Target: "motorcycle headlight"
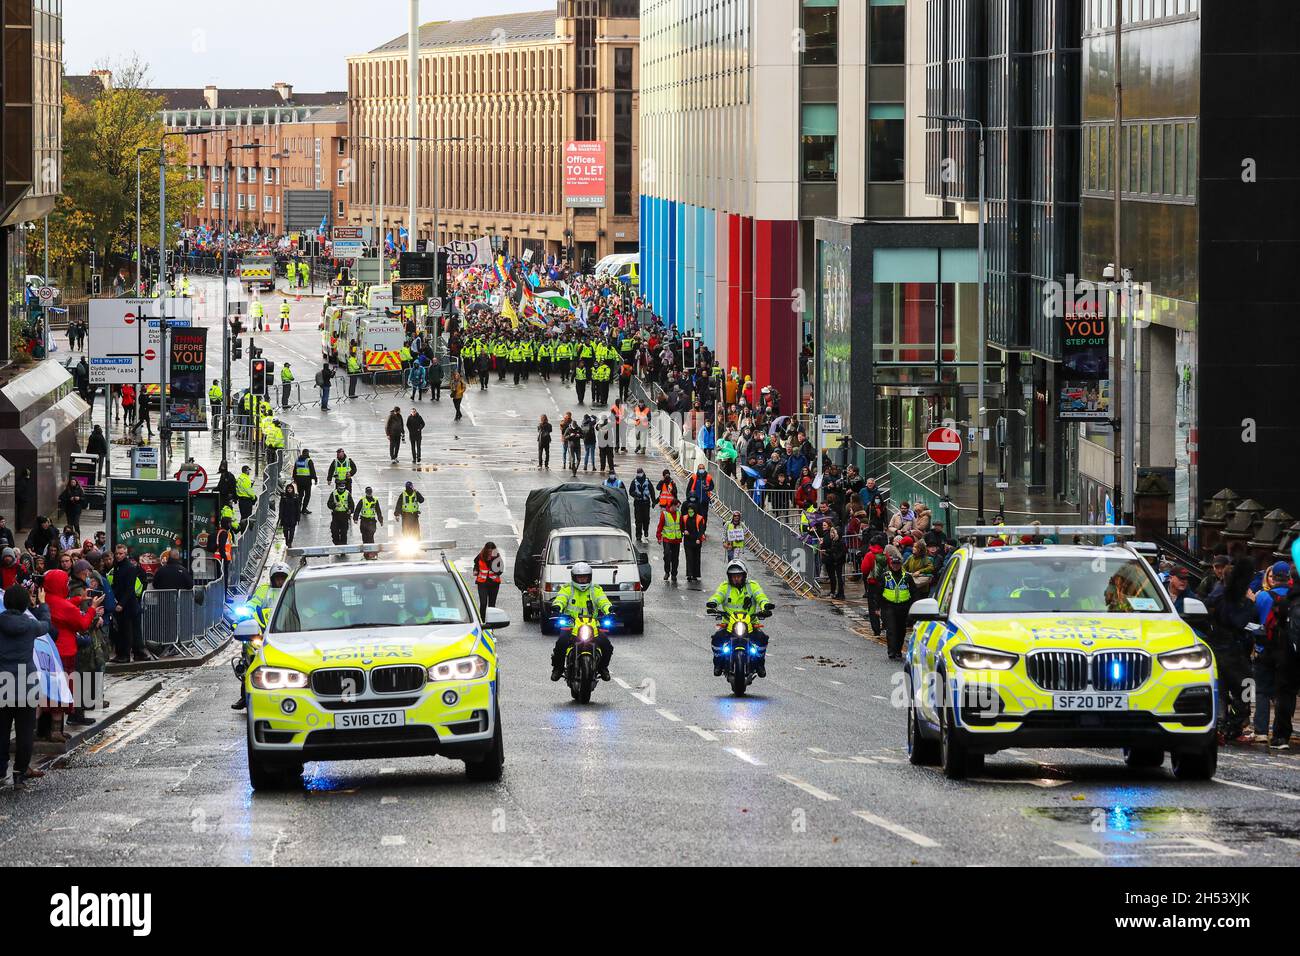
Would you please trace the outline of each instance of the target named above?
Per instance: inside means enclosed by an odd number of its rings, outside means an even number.
[[[1018,659],[1018,654],[971,645],[965,645],[954,649],[951,653],[952,659],[960,668],[974,670],[990,670],[1005,671],[1011,669]]]
[[[745,636],[748,631],[748,626],[743,622],[737,622],[733,628],[733,632],[736,636],[741,637]]]
[[[730,654],[732,649],[730,644],[724,644],[721,650],[721,654]]]
[[[250,680],[254,688],[264,690],[272,690],[301,689],[308,686],[308,676],[304,673],[293,669],[270,667],[261,667],[252,672]]]
[[[1164,653],[1157,656],[1161,664],[1166,670],[1194,670],[1208,668],[1214,659],[1209,647],[1197,646]]]
[[[429,680],[435,682],[458,680],[470,680],[479,679],[487,675],[489,668],[489,662],[478,654],[439,663],[429,667],[427,672]]]

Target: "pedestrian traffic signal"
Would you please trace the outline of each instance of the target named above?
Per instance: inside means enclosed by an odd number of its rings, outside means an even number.
[[[250,390],[257,395],[267,395],[267,362],[263,359],[253,358],[250,369]]]

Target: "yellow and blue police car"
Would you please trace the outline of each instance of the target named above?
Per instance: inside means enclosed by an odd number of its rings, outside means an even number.
[[[500,780],[504,760],[495,633],[510,624],[506,613],[491,607],[483,620],[462,577],[449,560],[388,560],[299,565],[280,593],[245,674],[248,773],[254,789],[274,789],[300,783],[304,762],[437,755],[464,761],[471,780]],[[368,550],[400,550],[408,545],[384,545],[289,549],[290,560]],[[246,640],[258,636],[256,620],[236,626],[236,636]]]
[[[1213,653],[1188,623],[1207,617],[1203,603],[1186,597],[1181,615],[1139,551],[1124,543],[1106,544],[1037,544],[989,547],[966,544],[951,557],[930,598],[914,602],[910,614],[913,624],[903,663],[908,692],[908,751],[913,765],[940,764],[948,778],[959,779],[982,768],[984,756],[1007,748],[1120,747],[1130,767],[1157,768],[1169,752],[1173,774],[1180,779],[1210,779],[1217,770],[1217,675]],[[1131,529],[1035,526],[1026,528],[958,528],[959,539],[1004,533],[1013,542],[1025,533],[1065,542],[1091,534],[1131,533]]]

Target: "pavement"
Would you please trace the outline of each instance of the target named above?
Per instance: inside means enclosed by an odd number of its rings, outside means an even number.
[[[471,783],[459,764],[438,758],[308,763],[302,793],[252,793],[246,779],[244,717],[228,708],[237,691],[225,654],[186,671],[158,673],[162,686],[129,717],[67,756],[61,768],[19,794],[0,793],[0,850],[9,864],[73,862],[79,865],[474,865],[973,865],[1170,866],[1295,865],[1300,859],[1300,757],[1251,748],[1225,747],[1215,782],[1179,783],[1164,769],[1131,772],[1114,750],[1009,751],[990,758],[981,777],[959,783],[906,762],[903,675],[863,626],[860,613],[833,602],[801,599],[761,570],[757,575],[776,604],[767,677],[739,700],[712,673],[704,587],[665,585],[655,573],[644,636],[614,636],[613,682],[599,686],[589,707],[575,704],[565,688],[548,680],[551,640],[522,620],[519,592],[508,582],[527,493],[568,477],[536,468],[535,421],[575,407],[571,391],[534,382],[467,393],[464,421],[453,423],[450,401],[425,403],[424,464],[389,463],[382,421],[392,407],[412,404],[389,393],[372,402],[297,410],[289,420],[323,472],[333,449],[344,446],[362,467],[358,479],[389,502],[409,478],[427,495],[424,536],[456,539],[451,556],[465,567],[486,539],[501,545],[509,569],[499,602],[515,623],[500,634],[506,767],[500,784]],[[314,304],[295,305],[294,332],[266,337],[266,357],[314,368],[319,355]],[[295,544],[328,543],[328,522],[318,494]],[[721,544],[708,543],[703,574],[710,589],[724,574]],[[661,460],[622,455],[616,463],[626,481],[640,464],[656,475]]]

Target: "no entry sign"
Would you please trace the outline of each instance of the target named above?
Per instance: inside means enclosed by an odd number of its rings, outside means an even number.
[[[935,464],[946,467],[957,462],[962,454],[962,439],[958,431],[948,428],[938,428],[929,433],[925,441],[925,449],[928,456]]]

